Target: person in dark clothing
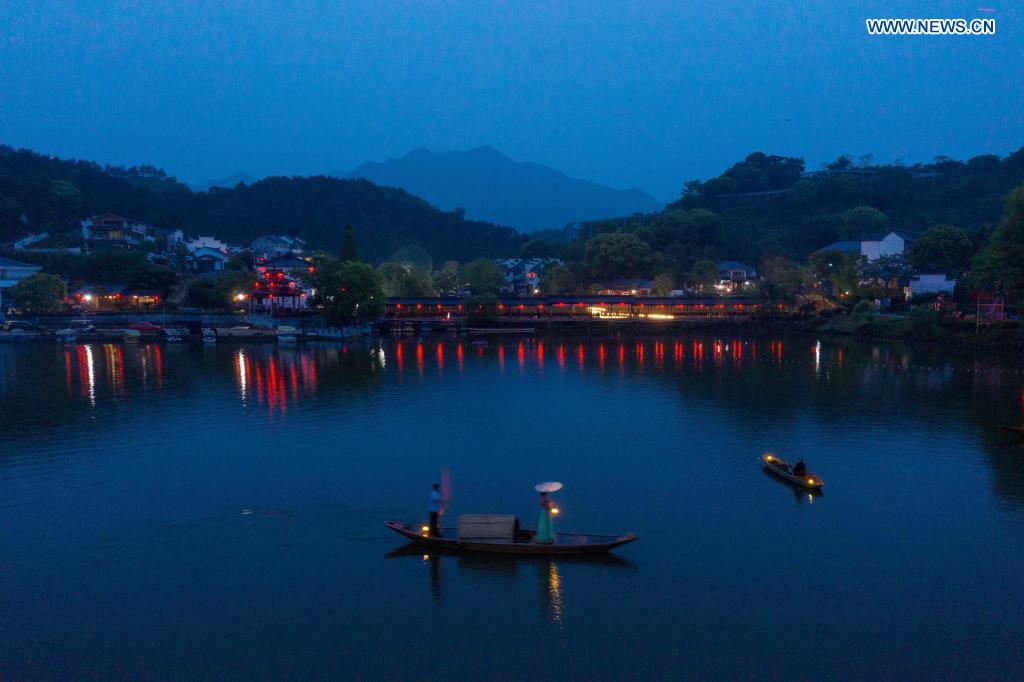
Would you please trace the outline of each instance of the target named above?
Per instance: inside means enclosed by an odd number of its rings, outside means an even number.
[[[429,535],[433,537],[443,537],[439,528],[439,519],[444,510],[444,502],[440,484],[435,482],[430,493],[429,504]]]
[[[793,475],[798,476],[805,476],[807,472],[807,467],[802,459],[798,459],[793,467],[792,471]]]

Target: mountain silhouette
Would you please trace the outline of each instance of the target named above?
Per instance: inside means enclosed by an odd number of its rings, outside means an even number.
[[[436,152],[418,147],[401,158],[378,162],[365,162],[350,173],[336,172],[339,177],[364,178],[376,184],[401,188],[446,211],[463,208],[468,218],[510,226],[522,231],[558,228],[572,222],[660,211],[664,204],[639,189],[620,190],[568,176],[558,170],[539,164],[514,161],[489,145],[469,150]]]

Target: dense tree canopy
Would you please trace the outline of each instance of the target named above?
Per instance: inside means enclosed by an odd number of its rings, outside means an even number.
[[[571,293],[576,289],[576,280],[574,275],[570,269],[559,263],[550,263],[544,267],[541,285],[542,290],[545,295],[554,295]]]
[[[600,234],[586,242],[584,264],[590,276],[598,280],[607,278],[641,276],[646,275],[652,262],[652,253],[650,245],[631,233],[616,232]]]
[[[26,313],[49,313],[58,311],[67,294],[66,285],[60,277],[44,273],[35,273],[17,282],[12,289],[13,304]]]
[[[910,260],[915,269],[922,272],[943,272],[958,275],[969,268],[974,246],[968,234],[964,231],[951,225],[938,225],[921,234],[913,244],[910,251]]]
[[[463,280],[467,283],[472,294],[477,296],[487,294],[496,295],[505,283],[505,270],[491,259],[480,258],[467,263],[463,269]]]
[[[983,249],[974,259],[972,266],[972,277],[976,285],[987,288],[1000,287],[1006,291],[1018,294],[1024,292],[1024,185],[1014,190],[1007,199],[1005,214],[997,229],[993,233]]]

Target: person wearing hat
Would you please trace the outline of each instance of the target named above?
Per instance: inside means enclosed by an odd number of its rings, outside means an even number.
[[[535,536],[535,543],[548,544],[554,543],[553,514],[557,513],[557,509],[546,491],[541,491],[539,500],[541,508]]]

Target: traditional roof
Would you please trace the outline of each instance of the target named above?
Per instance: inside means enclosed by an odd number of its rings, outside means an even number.
[[[20,262],[0,256],[0,267],[7,269],[22,269],[41,270],[42,266]]]
[[[311,264],[307,261],[292,255],[286,255],[261,264],[259,267],[284,269],[293,268],[308,268]]]
[[[817,252],[837,251],[848,252],[861,252],[861,241],[837,241],[819,249]]]
[[[748,272],[756,272],[756,268],[734,261],[722,261],[717,264],[718,270],[744,270]]]
[[[616,288],[640,289],[647,288],[653,287],[653,280],[632,278],[619,278],[598,285],[605,289]]]
[[[84,284],[71,294],[102,294],[106,295],[113,294],[122,294],[127,288],[126,284],[116,283],[107,283],[103,284]]]

